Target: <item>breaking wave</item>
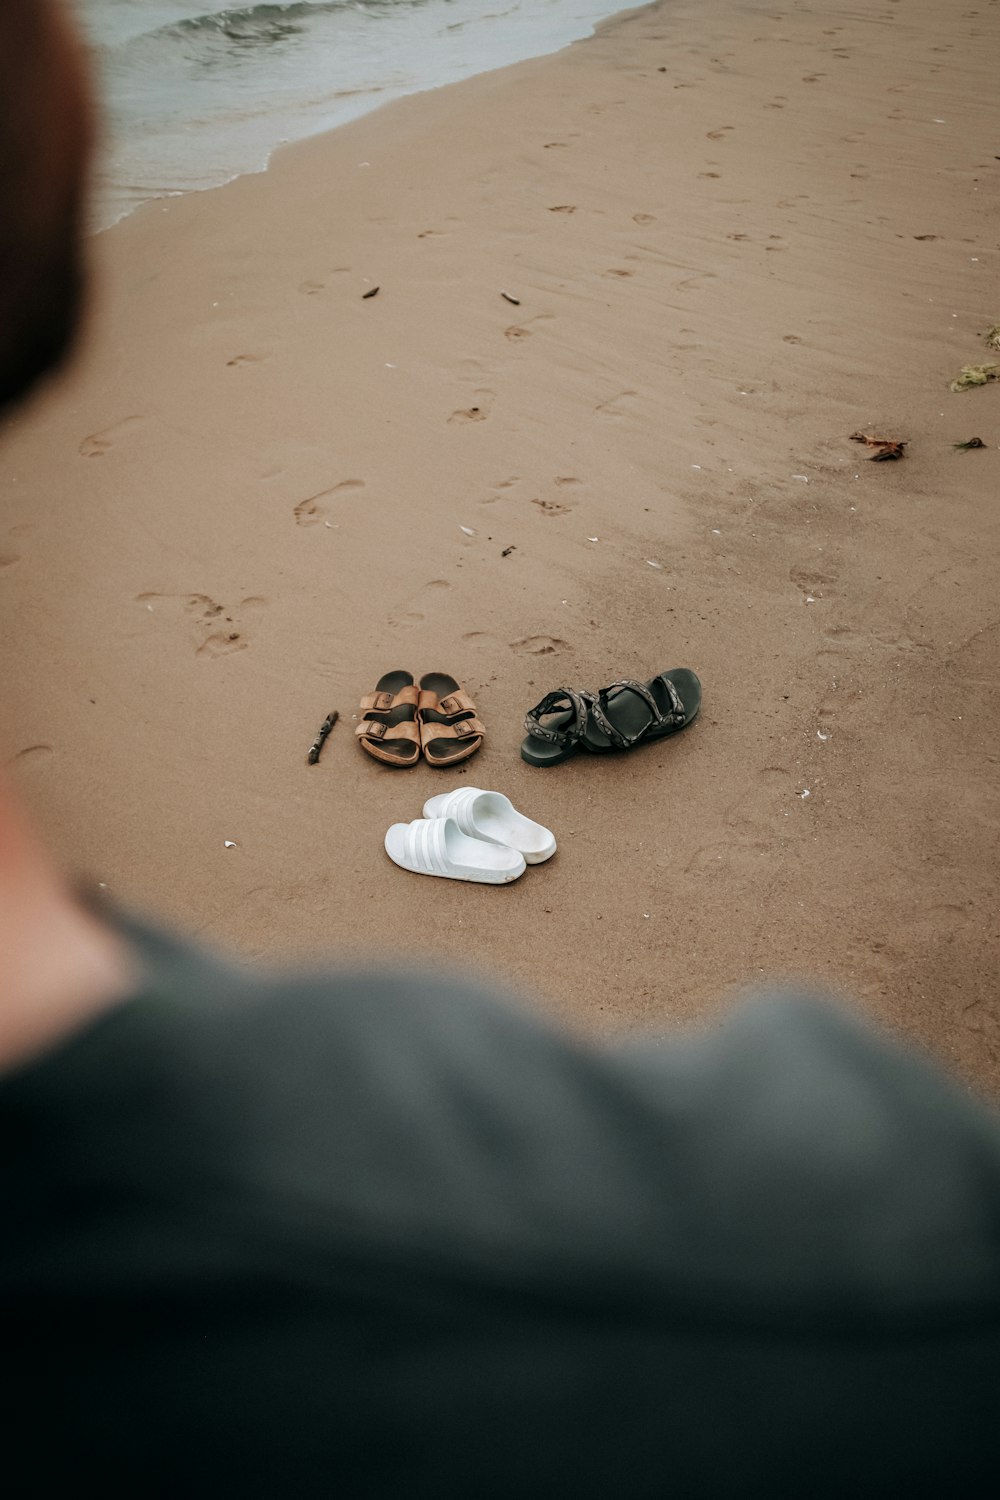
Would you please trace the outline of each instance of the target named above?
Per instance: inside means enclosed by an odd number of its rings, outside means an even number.
[[[160,25],[133,38],[133,43],[141,42],[145,47],[155,40],[176,40],[190,44],[201,39],[212,41],[220,40],[244,46],[273,44],[306,34],[320,17],[343,11],[351,11],[374,16],[397,8],[401,5],[418,6],[422,0],[350,0],[287,0],[287,3],[268,3],[223,8]]]

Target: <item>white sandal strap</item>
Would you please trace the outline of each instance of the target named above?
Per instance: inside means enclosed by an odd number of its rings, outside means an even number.
[[[408,852],[413,862],[417,867],[441,875],[448,873],[444,827],[446,820],[421,820],[415,820],[409,825]]]
[[[474,823],[475,806],[482,793],[478,788],[464,788],[455,793],[447,815],[455,820],[461,832],[471,837],[481,837]]]

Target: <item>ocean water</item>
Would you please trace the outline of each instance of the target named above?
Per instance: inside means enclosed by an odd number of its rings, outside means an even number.
[[[217,186],[243,173],[262,170],[275,146],[332,128],[399,96],[438,86],[560,48],[591,33],[595,23],[624,8],[612,0],[303,0],[225,7],[216,0],[72,0],[97,64],[105,115],[105,140],[96,180],[95,226],[106,227],[148,199]]]

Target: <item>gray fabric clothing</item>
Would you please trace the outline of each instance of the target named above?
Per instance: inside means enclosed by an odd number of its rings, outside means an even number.
[[[552,1030],[505,1000],[432,974],[350,973],[262,982],[159,935],[134,928],[146,975],[142,993],[31,1065],[0,1079],[0,1199],[4,1206],[0,1283],[8,1370],[20,1371],[3,1449],[16,1494],[51,1494],[82,1479],[111,1493],[396,1496],[797,1496],[973,1493],[995,1482],[1000,1345],[1000,1125],[925,1063],[901,1053],[825,1002],[787,997],[749,1001],[713,1032],[680,1041],[594,1050]]]

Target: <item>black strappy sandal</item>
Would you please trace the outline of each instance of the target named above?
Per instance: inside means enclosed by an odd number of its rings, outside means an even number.
[[[696,674],[688,668],[676,668],[658,675],[645,684],[632,680],[619,680],[596,694],[562,688],[549,694],[525,716],[524,726],[528,734],[521,747],[521,756],[529,765],[542,766],[556,765],[582,750],[595,754],[630,750],[638,746],[660,740],[687,727],[697,715],[701,704],[701,684]]]

